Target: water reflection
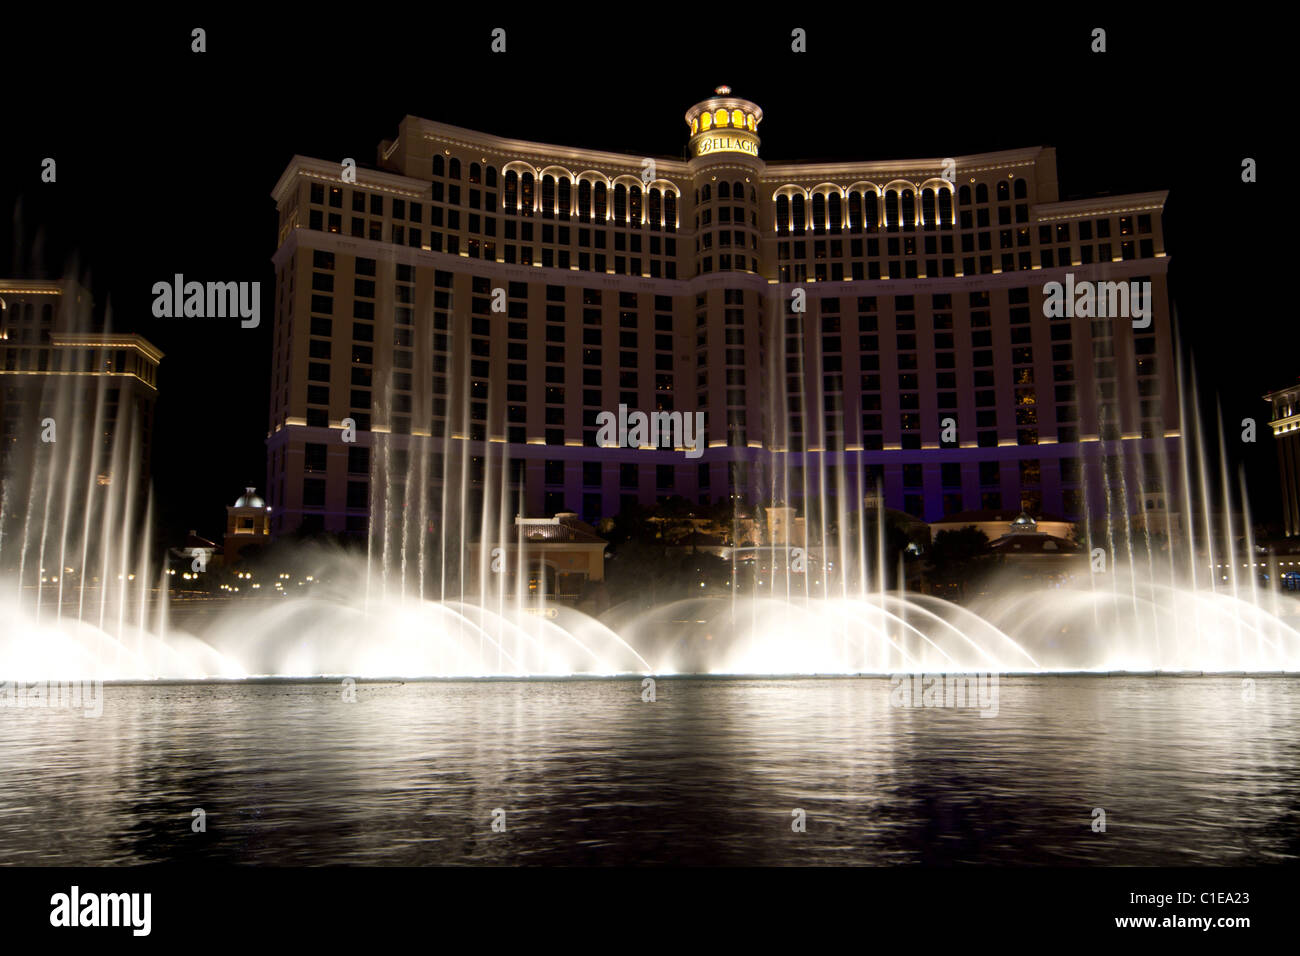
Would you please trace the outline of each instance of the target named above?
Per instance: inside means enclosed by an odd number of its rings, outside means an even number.
[[[163,861],[280,864],[607,864],[611,863],[808,864],[999,863],[1233,865],[1297,859],[1300,850],[1300,679],[1255,677],[1254,698],[1247,701],[1240,677],[1003,677],[997,717],[985,720],[976,709],[893,708],[888,680],[659,680],[655,703],[642,702],[640,680],[452,682],[360,684],[356,704],[344,704],[336,682],[140,685],[107,687],[103,718],[87,719],[67,710],[0,710],[0,756],[9,772],[0,796],[0,859],[9,864],[113,864]],[[807,833],[791,832],[791,809],[807,811]],[[506,833],[491,832],[492,810],[506,810]],[[1107,832],[1092,832],[1092,810],[1106,810]],[[207,832],[191,832],[194,808],[206,811]]]

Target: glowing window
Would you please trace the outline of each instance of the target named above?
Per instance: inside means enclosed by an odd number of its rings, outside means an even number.
[[[732,111],[732,125],[738,127],[743,128],[745,124],[743,111],[736,109]]]
[[[706,131],[712,128],[712,116],[710,113],[704,112],[700,118],[701,122],[701,130]]]
[[[691,121],[691,129],[692,135],[698,133],[699,129],[699,121],[698,117]]]
[[[718,109],[714,116],[716,127],[724,127],[728,125],[728,112],[724,109]]]
[[[748,130],[753,131],[756,129],[756,122],[753,114],[748,114],[746,117],[746,126]]]

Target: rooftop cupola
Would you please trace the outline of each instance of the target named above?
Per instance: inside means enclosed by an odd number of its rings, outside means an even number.
[[[760,141],[756,130],[763,117],[763,111],[754,102],[732,96],[730,87],[718,86],[713,97],[694,105],[684,116],[691,132],[690,153],[692,158],[707,156],[717,153],[739,153],[757,158]]]

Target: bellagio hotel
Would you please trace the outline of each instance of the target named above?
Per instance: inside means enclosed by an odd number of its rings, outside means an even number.
[[[506,493],[504,508],[532,517],[570,510],[589,520],[677,495],[702,505],[733,498],[805,509],[832,496],[879,488],[886,505],[931,521],[966,510],[997,509],[1076,517],[1135,508],[1135,497],[1160,485],[1180,430],[1161,218],[1166,192],[1061,201],[1052,147],[909,160],[767,163],[759,154],[762,109],[722,87],[685,113],[685,158],[648,157],[511,139],[407,116],[372,164],[294,156],[272,191],[279,213],[273,374],[268,441],[268,485],[274,531],[365,531],[371,510],[416,483],[435,502]],[[1151,282],[1152,321],[1143,329],[1124,318],[1048,317],[1043,286],[1069,274],[1078,282]],[[699,458],[653,441],[631,448],[597,446],[597,415],[619,408],[705,414],[704,449]],[[346,419],[356,423],[355,441],[343,441]]]

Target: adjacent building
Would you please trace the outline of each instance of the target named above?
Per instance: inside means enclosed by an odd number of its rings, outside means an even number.
[[[158,366],[164,354],[140,335],[105,332],[95,324],[91,294],[74,281],[0,279],[0,547],[9,542],[8,556],[16,556],[13,542],[24,539],[19,530],[35,500],[43,503],[55,483],[78,490],[71,500],[56,503],[57,522],[65,522],[75,537],[82,536],[82,508],[102,517],[107,511],[115,522],[144,519],[147,509]]]
[[[1269,423],[1277,443],[1284,532],[1287,537],[1300,536],[1300,383],[1271,392],[1262,397],[1270,404],[1272,413]]]
[[[257,554],[269,541],[269,508],[253,487],[246,487],[243,495],[239,496],[232,506],[227,506],[227,523],[224,537],[223,558],[226,567],[233,567],[240,563],[242,553],[252,546]]]
[[[1142,492],[1166,489],[1180,428],[1161,218],[1165,192],[1062,201],[1052,147],[906,160],[768,164],[760,155],[761,107],[722,88],[687,111],[684,157],[646,157],[512,139],[407,116],[369,169],[295,155],[272,190],[279,216],[272,395],[268,435],[268,495],[273,535],[297,529],[364,532],[371,515],[425,494],[420,527],[432,534],[451,505],[472,522],[486,496],[510,516],[574,512],[587,522],[676,494],[703,504],[729,498],[793,509],[813,527],[882,493],[885,505],[930,522],[972,510],[1058,514],[1071,521],[1100,513],[1132,513]],[[620,407],[703,419],[705,435],[697,453],[676,434],[641,436],[636,447],[599,447],[597,416]],[[1079,300],[1054,310],[1050,282],[1072,291],[1097,282],[1121,292],[1145,288],[1146,318],[1096,314]]]

